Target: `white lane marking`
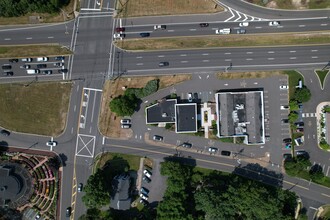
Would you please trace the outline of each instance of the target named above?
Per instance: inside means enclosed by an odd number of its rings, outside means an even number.
[[[311,50],[311,52],[317,52],[319,50]]]
[[[218,28],[212,28],[212,30],[218,30]]]
[[[174,30],[168,30],[168,32],[174,32]]]
[[[228,8],[230,13],[231,13],[232,16],[224,21],[225,22],[229,21],[230,20],[235,17],[235,16],[231,8],[230,7]]]
[[[11,38],[5,38],[4,40],[9,41],[7,40],[11,40]]]
[[[72,135],[73,133],[73,128],[72,126],[71,133]]]
[[[28,40],[32,39],[32,37],[27,37],[29,38],[25,38]]]
[[[179,61],[182,63],[188,63],[188,61]]]
[[[210,55],[207,53],[203,53],[205,54],[201,54],[204,56]]]
[[[329,24],[320,24],[320,26],[327,26]]]
[[[276,53],[273,51],[268,51],[269,55],[270,54]]]
[[[258,27],[254,27],[257,29],[261,29],[263,27],[256,26]]]
[[[319,56],[313,56],[310,58],[315,59],[319,58],[317,57]]]
[[[226,53],[225,54],[225,55],[229,55],[232,54],[228,52]]]
[[[225,61],[232,61],[232,59],[225,59]]]
[[[74,105],[74,113],[76,110],[76,105]]]
[[[204,60],[201,62],[209,62],[209,60]]]
[[[102,144],[103,146],[105,143],[105,137],[103,135]]]
[[[158,57],[166,57],[163,55],[158,55]]]
[[[144,64],[142,63],[137,63],[136,65],[140,66]]]
[[[299,25],[299,27],[305,27],[307,25]]]
[[[246,52],[246,54],[253,54],[253,52]]]
[[[249,61],[254,60],[252,58],[248,58],[245,60]]]
[[[137,56],[139,57],[135,57],[138,59],[144,58],[141,56]]]
[[[291,53],[295,53],[297,51],[288,51]]]
[[[179,56],[183,57],[188,56],[186,54],[182,54]]]
[[[191,31],[196,31],[196,29],[188,29]]]
[[[296,59],[296,57],[290,57],[290,59]]]
[[[49,39],[53,39],[55,37],[51,36],[49,37],[47,38]]]
[[[274,60],[276,58],[266,58],[269,60]]]

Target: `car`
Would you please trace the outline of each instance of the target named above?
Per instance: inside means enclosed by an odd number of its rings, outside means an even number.
[[[164,67],[169,66],[169,62],[159,62],[159,67]]]
[[[116,33],[113,35],[114,39],[121,39],[125,38],[125,34],[120,33]]]
[[[235,33],[240,34],[245,34],[246,32],[246,30],[244,29],[237,29],[237,32]]]
[[[286,143],[285,145],[285,149],[291,149],[291,147],[292,147],[290,143]]]
[[[192,144],[187,142],[184,142],[182,145],[182,147],[189,148],[193,147],[192,146]]]
[[[146,32],[144,32],[139,34],[141,35],[139,36],[144,37],[149,37],[150,35],[150,33]]]
[[[151,178],[152,174],[149,170],[145,169],[143,172],[143,174],[149,178]]]
[[[301,133],[305,132],[304,131],[304,128],[302,127],[298,127],[296,130],[296,132]]]
[[[16,63],[20,61],[17,59],[9,59],[9,62],[14,63]]]
[[[35,217],[35,220],[36,220],[40,219],[41,215],[39,214],[38,213]]]
[[[192,102],[193,98],[192,93],[188,93],[188,96],[187,97],[189,102]]]
[[[154,135],[153,138],[154,141],[159,141],[159,142],[163,141],[163,137],[158,135]]]
[[[60,62],[52,64],[56,67],[60,67],[64,66],[64,63],[63,62]]]
[[[3,70],[8,70],[12,69],[12,66],[9,64],[6,64],[2,65],[2,67]]]
[[[240,23],[239,24],[240,27],[245,27],[249,26],[249,22],[242,22]]]
[[[52,70],[43,70],[42,73],[48,75],[52,74]]]
[[[55,59],[57,61],[62,61],[62,63],[65,59],[65,57],[63,56],[56,56]]]
[[[151,181],[151,179],[146,176],[143,176],[142,180],[147,183],[150,183]]]
[[[166,29],[166,25],[155,25],[154,28],[154,30],[165,30]]]
[[[230,34],[231,33],[231,29],[229,28],[225,28],[223,29],[219,29],[215,30],[215,33],[218,34]]]
[[[33,60],[33,58],[22,58],[21,61],[24,62],[32,62]]]
[[[124,32],[125,31],[125,27],[118,27],[114,30],[117,32]]]
[[[6,71],[8,72],[3,72],[3,75],[6,76],[13,76],[15,74],[11,71]]]
[[[71,215],[71,207],[68,207],[66,210],[66,217],[70,217]]]
[[[81,183],[79,183],[78,188],[77,187],[78,192],[82,192],[83,188],[83,184]]]
[[[143,200],[148,200],[148,196],[143,194],[144,193],[140,193],[140,198],[145,199]]]
[[[309,155],[308,152],[307,152],[303,150],[298,150],[300,151],[296,151],[296,153],[297,157],[309,159]]]
[[[283,143],[291,143],[292,141],[292,139],[290,138],[284,138],[283,141]]]
[[[60,69],[59,68],[58,73],[68,73],[68,69]]]
[[[140,192],[146,195],[150,194],[149,193],[149,190],[144,187],[141,187]]]
[[[281,105],[280,109],[283,110],[288,110],[289,108],[289,106],[287,105]]]
[[[139,199],[141,200],[139,202],[144,206],[148,206],[149,204],[149,202],[143,199]]]
[[[48,66],[45,64],[37,64],[37,68],[46,68]]]
[[[49,60],[49,58],[47,57],[38,57],[37,60],[39,62],[45,62]]]
[[[200,23],[200,25],[199,23],[200,27],[208,27],[209,25],[209,23]]]
[[[287,85],[280,85],[279,89],[280,88],[282,90],[288,90],[289,88],[289,86]]]
[[[280,24],[280,22],[278,21],[270,21],[269,24],[269,26],[279,26]]]
[[[131,124],[121,124],[121,128],[126,129],[127,129],[131,128]]]
[[[120,123],[123,124],[130,124],[131,122],[131,120],[129,119],[121,119]]]
[[[10,134],[11,133],[7,130],[3,129],[0,131],[1,134],[5,136],[9,136]]]
[[[218,148],[213,147],[209,147],[208,150],[210,153],[216,153],[218,150]]]
[[[53,147],[57,146],[57,142],[55,141],[48,141],[47,143],[46,141],[46,146],[51,147]]]
[[[21,66],[20,67],[20,68],[25,69],[30,69],[32,67],[29,65],[23,65]]]
[[[288,119],[281,119],[281,122],[286,124],[290,122],[289,121]]]
[[[304,126],[304,122],[297,122],[294,124],[298,127],[303,127]]]
[[[230,156],[231,154],[231,152],[229,151],[221,151],[221,155],[224,156]]]
[[[292,160],[292,154],[290,153],[285,153],[287,154],[283,154],[283,158],[285,161],[290,160]]]

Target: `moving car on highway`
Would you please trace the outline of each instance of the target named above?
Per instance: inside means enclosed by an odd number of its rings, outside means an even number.
[[[215,30],[215,33],[218,34],[230,34],[231,33],[231,29],[229,28],[225,28],[223,29],[219,29]]]
[[[280,22],[278,21],[270,21],[269,24],[269,26],[279,26],[280,24]]]
[[[209,25],[209,23],[200,23],[200,25],[199,23],[200,27],[208,27]]]
[[[249,26],[249,22],[242,22],[240,23],[239,24],[240,27],[245,27]]]
[[[166,25],[155,25],[154,28],[154,30],[165,30],[166,29]]]

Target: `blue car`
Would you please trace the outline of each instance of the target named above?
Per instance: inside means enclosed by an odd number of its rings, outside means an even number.
[[[140,36],[143,37],[149,37],[150,35],[151,34],[146,32],[144,33],[140,33]]]

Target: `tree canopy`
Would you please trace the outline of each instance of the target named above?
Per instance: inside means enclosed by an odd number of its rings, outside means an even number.
[[[138,101],[139,101],[134,94],[130,94],[128,95],[122,95],[114,98],[110,103],[110,107],[111,111],[115,113],[119,116],[129,116],[133,114],[136,109],[138,105]]]
[[[295,90],[294,96],[293,98],[299,102],[305,102],[309,101],[311,97],[311,93],[309,89],[305,86],[300,89],[299,88]]]

